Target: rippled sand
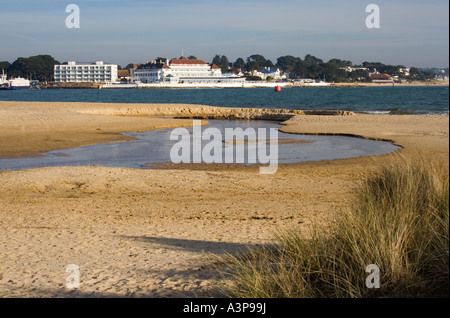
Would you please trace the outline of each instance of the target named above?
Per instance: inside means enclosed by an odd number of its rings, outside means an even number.
[[[214,288],[226,283],[214,269],[216,257],[245,248],[272,242],[274,231],[292,227],[305,232],[313,221],[325,226],[339,210],[349,206],[353,198],[355,185],[383,163],[419,155],[428,160],[443,160],[448,166],[449,152],[449,116],[399,116],[342,114],[347,116],[309,115],[284,111],[239,110],[190,105],[150,105],[0,102],[0,158],[7,158],[34,155],[51,150],[104,142],[127,140],[120,132],[146,130],[192,124],[192,120],[165,118],[173,116],[195,118],[268,118],[286,120],[282,129],[287,132],[354,135],[391,141],[405,148],[396,153],[382,156],[285,165],[281,165],[275,175],[259,175],[259,168],[228,165],[161,165],[158,170],[140,170],[98,167],[66,167],[0,172],[0,297],[171,297],[218,296]],[[66,267],[69,263],[80,266],[80,289],[73,291],[66,288]]]

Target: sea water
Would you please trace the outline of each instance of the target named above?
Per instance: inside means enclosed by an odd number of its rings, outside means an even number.
[[[449,86],[395,86],[393,87],[360,87],[356,88],[318,87],[301,87],[283,88],[281,92],[274,92],[274,88],[234,88],[212,89],[79,89],[53,89],[5,91],[0,91],[0,101],[33,101],[56,102],[119,103],[167,103],[196,104],[225,107],[315,110],[346,110],[361,113],[400,114],[449,114]]]

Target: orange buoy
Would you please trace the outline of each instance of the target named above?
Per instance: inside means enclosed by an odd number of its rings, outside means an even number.
[[[275,88],[275,92],[281,92],[281,86],[279,85],[278,84]]]

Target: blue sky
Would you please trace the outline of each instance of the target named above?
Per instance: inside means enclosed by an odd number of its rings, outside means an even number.
[[[449,2],[445,0],[370,0],[366,1],[358,0],[339,1],[333,0],[260,0],[228,1],[208,0],[168,0],[164,1],[122,0],[32,0],[0,1],[0,60],[14,61],[18,56],[26,57],[39,54],[49,54],[62,62],[70,60],[87,61],[101,60],[122,65],[145,62],[159,56],[171,58],[180,56],[183,49],[185,55],[193,55],[210,62],[216,53],[225,55],[232,61],[239,57],[245,58],[253,54],[261,54],[275,63],[278,56],[291,55],[302,58],[307,54],[312,54],[326,61],[332,58],[348,59],[357,64],[366,61],[378,61],[389,64],[424,67],[447,67],[449,58]],[[365,23],[368,14],[364,9],[372,2],[380,7],[381,29],[367,29]],[[66,29],[66,6],[72,3],[80,7],[80,29]]]

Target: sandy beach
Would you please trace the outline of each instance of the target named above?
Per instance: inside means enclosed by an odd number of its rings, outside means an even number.
[[[0,297],[177,297],[218,296],[216,288],[228,283],[220,277],[215,268],[218,257],[251,247],[273,242],[275,232],[286,228],[307,231],[313,222],[324,226],[333,219],[333,214],[349,207],[354,197],[355,186],[384,163],[420,156],[428,160],[442,161],[448,166],[449,154],[449,117],[434,115],[383,115],[272,110],[223,108],[193,105],[0,102],[0,158],[16,158],[26,156],[37,156],[46,151],[100,143],[131,140],[119,133],[192,125],[192,118],[247,119],[268,119],[283,122],[281,130],[290,133],[347,135],[380,140],[388,140],[404,148],[395,153],[382,156],[281,165],[275,175],[259,175],[259,168],[234,165],[164,165],[154,170],[96,167],[64,167],[0,172]],[[80,288],[75,290],[66,289],[66,266],[74,263],[80,267]]]

